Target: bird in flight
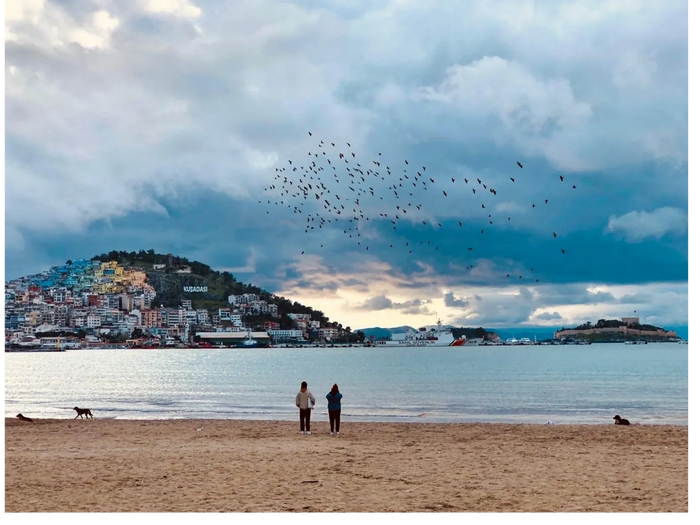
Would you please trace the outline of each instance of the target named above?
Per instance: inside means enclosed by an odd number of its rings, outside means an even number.
[[[521,168],[523,168],[523,165],[519,162],[517,162],[517,165]]]

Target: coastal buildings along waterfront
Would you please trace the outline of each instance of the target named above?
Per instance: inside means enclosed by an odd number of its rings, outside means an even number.
[[[283,320],[278,305],[254,293],[225,295],[227,305],[194,309],[193,299],[185,296],[189,289],[206,292],[207,286],[182,286],[177,308],[158,305],[156,289],[148,281],[148,275],[142,268],[124,266],[113,260],[70,260],[43,273],[8,281],[5,290],[5,343],[8,350],[62,351],[66,349],[100,347],[234,346],[251,347],[276,345],[329,344],[347,341],[348,331],[336,323],[325,325],[308,313],[288,313]],[[605,320],[556,331],[552,340],[540,344],[640,341],[675,341],[679,339],[675,332],[640,323],[639,317],[624,317],[619,320]],[[452,331],[439,322],[436,328],[411,329],[383,340],[368,339],[356,341],[373,347],[416,346],[529,345],[535,343],[527,338],[502,340],[493,332],[477,338],[453,337]],[[155,279],[169,267],[174,274],[192,275],[191,268],[154,264]]]
[[[323,326],[308,313],[288,314],[294,328],[281,330],[281,323],[271,320],[280,317],[277,304],[263,300],[255,294],[228,295],[228,307],[194,308],[192,299],[182,298],[177,308],[158,306],[156,288],[147,282],[147,274],[142,268],[122,266],[117,261],[69,260],[64,265],[54,266],[45,272],[5,282],[5,343],[8,350],[61,350],[84,347],[185,346],[201,341],[203,345],[223,345],[260,346],[277,343],[305,343],[311,339],[328,343],[341,335],[338,326]],[[262,315],[269,319],[258,323],[246,323],[247,318]],[[183,287],[183,293],[206,291],[206,287]],[[174,273],[191,274],[191,268],[178,268]],[[164,270],[168,265],[154,264],[154,271]]]

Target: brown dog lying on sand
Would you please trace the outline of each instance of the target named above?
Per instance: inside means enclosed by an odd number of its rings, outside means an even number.
[[[16,416],[19,420],[24,421],[32,422],[34,421],[30,418],[24,416],[20,413]]]
[[[77,413],[76,417],[73,419],[77,419],[78,417],[83,418],[83,416],[93,418],[93,416],[90,409],[83,409],[76,407],[74,407],[74,409]]]
[[[630,425],[630,424],[629,420],[622,418],[618,415],[617,415],[613,418],[615,421],[615,425]]]

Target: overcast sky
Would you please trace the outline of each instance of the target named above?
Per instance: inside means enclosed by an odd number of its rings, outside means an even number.
[[[6,278],[42,271],[49,266],[115,249],[171,252],[234,272],[236,277],[325,311],[332,319],[353,327],[433,324],[436,314],[449,323],[468,326],[567,325],[636,313],[649,324],[687,324],[688,276],[688,38],[686,1],[439,1],[204,1],[8,0],[6,7]],[[326,197],[352,206],[357,194],[345,169],[354,162],[383,174],[390,165],[394,184],[407,168],[398,204],[407,208],[409,187],[418,170],[434,179],[405,213],[395,208],[388,182],[373,176],[376,196],[362,195],[361,245],[345,233],[354,214],[344,209],[337,223],[304,233],[308,213],[331,217],[322,206]],[[333,192],[318,200],[266,192],[283,166],[285,176],[307,169],[315,155],[332,160],[343,183],[334,183],[330,165],[317,174]],[[402,216],[395,231],[389,221],[396,212]],[[304,202],[303,214],[286,208]],[[347,165],[337,154],[356,154]]]

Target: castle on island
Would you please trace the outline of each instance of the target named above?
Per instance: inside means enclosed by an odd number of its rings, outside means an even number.
[[[601,319],[594,326],[590,322],[573,328],[563,328],[554,333],[554,339],[561,340],[576,338],[592,338],[609,337],[613,339],[618,338],[629,338],[674,339],[678,339],[678,334],[674,331],[667,331],[661,328],[650,325],[640,324],[640,317],[624,317],[619,320],[607,320]]]

